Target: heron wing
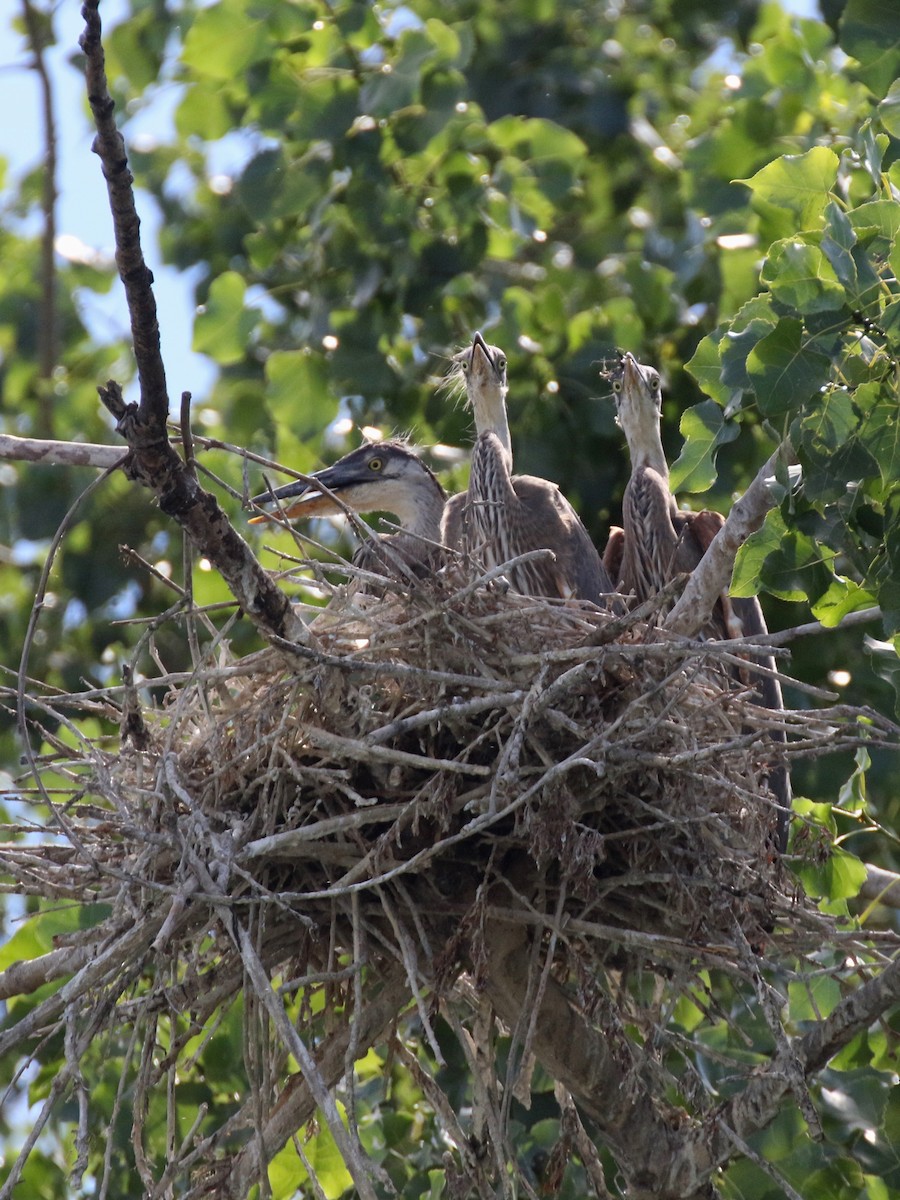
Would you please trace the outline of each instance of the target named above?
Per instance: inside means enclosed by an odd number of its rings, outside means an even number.
[[[622,566],[625,542],[625,534],[623,528],[616,526],[611,526],[606,545],[602,557],[603,564],[610,578],[618,583],[622,578]]]
[[[546,480],[530,476],[514,476],[512,480],[517,502],[517,517],[522,533],[521,554],[529,549],[548,548],[555,554],[556,563],[536,564],[546,579],[548,595],[571,596],[598,602],[600,596],[615,591],[614,586],[578,514],[556,485]]]
[[[441,541],[443,545],[455,550],[460,550],[462,546],[464,513],[467,500],[467,493],[463,492],[452,496],[445,505],[441,523]]]

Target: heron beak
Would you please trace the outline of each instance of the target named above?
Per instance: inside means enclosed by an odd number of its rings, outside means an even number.
[[[641,377],[636,359],[630,352],[626,352],[621,359],[621,365],[623,389],[628,388],[632,388],[641,381]]]
[[[490,358],[487,345],[480,331],[476,331],[473,338],[473,355],[476,347],[478,347],[487,358]]]
[[[285,501],[295,497],[300,498],[288,505],[283,504],[280,508],[264,514],[259,514],[250,518],[249,524],[260,524],[268,522],[276,522],[283,518],[309,517],[320,515],[335,515],[342,511],[334,502],[331,496],[321,491],[312,483],[299,481],[274,490],[271,494],[254,497],[254,502],[263,503],[273,500]],[[311,477],[317,479],[335,495],[343,499],[343,493],[349,489],[347,485],[336,479],[332,482],[328,477],[330,468]]]
[[[500,378],[487,344],[480,332],[476,331],[473,339],[470,366],[470,370],[473,376],[479,376],[483,378],[488,373],[495,378]]]

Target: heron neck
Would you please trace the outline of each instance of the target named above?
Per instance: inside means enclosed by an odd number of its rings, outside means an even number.
[[[474,406],[476,429],[477,436],[487,433],[494,433],[504,453],[508,469],[512,471],[512,455],[511,440],[505,401],[500,400],[499,405],[492,405],[486,408],[478,404]]]
[[[431,486],[430,482],[416,487],[413,494],[404,491],[402,495],[398,494],[391,504],[386,504],[385,509],[394,513],[400,526],[405,530],[419,537],[436,541],[440,541],[440,525],[444,507],[444,498],[435,485]]]
[[[626,427],[625,430],[633,472],[643,468],[650,468],[668,484],[669,470],[661,439],[659,418],[657,418],[650,421],[641,420],[635,427]]]

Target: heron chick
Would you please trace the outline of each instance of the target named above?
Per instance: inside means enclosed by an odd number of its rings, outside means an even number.
[[[454,357],[455,370],[464,378],[467,399],[475,417],[476,431],[468,491],[448,501],[443,522],[444,543],[478,557],[486,569],[494,568],[530,551],[544,549],[552,551],[552,557],[515,564],[506,571],[512,588],[526,595],[585,599],[599,604],[614,587],[582,522],[556,484],[529,475],[512,475],[513,460],[506,405],[507,387],[507,358],[498,347],[487,344],[479,331],[475,333],[472,345]]]
[[[392,514],[401,528],[397,533],[381,535],[361,544],[353,555],[353,563],[362,569],[395,576],[409,572],[421,579],[440,565],[441,520],[447,495],[434,474],[407,445],[395,439],[361,446],[329,467],[311,474],[309,482],[299,481],[253,497],[253,504],[263,504],[273,501],[292,501],[275,511],[250,518],[251,525],[274,520],[339,514],[342,510],[333,497],[359,514],[381,513]],[[331,496],[319,488],[327,488]]]
[[[660,375],[653,367],[642,365],[629,353],[624,354],[615,368],[605,374],[612,384],[618,423],[626,436],[632,471],[623,496],[623,528],[611,531],[603,562],[624,593],[632,592],[639,603],[649,599],[677,575],[694,571],[726,518],[714,511],[690,512],[679,510],[670,488],[669,471],[661,440],[662,393]],[[738,598],[723,592],[701,633],[715,639],[765,635],[768,630],[758,597]],[[777,805],[777,848],[785,850],[791,801],[791,785],[787,766],[780,762],[769,771],[769,785]],[[757,676],[754,686],[761,705],[776,711],[784,709],[780,683],[770,675]],[[774,672],[775,664],[772,656],[753,656],[764,668]],[[782,729],[771,732],[772,741],[783,745],[786,739]]]

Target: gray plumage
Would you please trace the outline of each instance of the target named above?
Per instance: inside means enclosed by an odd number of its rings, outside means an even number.
[[[512,587],[523,594],[564,598],[575,597],[601,603],[603,596],[614,588],[582,521],[556,485],[534,476],[512,475],[512,457],[506,406],[507,383],[505,355],[476,333],[472,346],[455,357],[456,368],[465,380],[467,398],[474,412],[477,435],[472,456],[468,493],[451,498],[444,511],[443,536],[444,544],[472,555],[488,570],[532,550],[550,549],[554,556],[510,567],[506,574]]]
[[[401,528],[398,533],[375,536],[359,545],[353,556],[354,565],[366,570],[395,577],[424,576],[440,565],[441,520],[446,497],[443,488],[431,470],[401,441],[386,441],[360,446],[331,466],[310,476],[355,512],[368,514],[378,512],[392,514]],[[280,515],[289,518],[336,514],[342,511],[330,496],[318,489],[314,483],[297,482],[254,497],[252,503],[292,500],[271,515],[253,517],[250,523],[259,523]]]
[[[694,571],[725,519],[719,513],[708,511],[693,513],[679,510],[670,488],[668,466],[662,446],[660,429],[662,400],[660,375],[651,367],[639,364],[631,354],[625,354],[610,375],[617,408],[617,419],[627,440],[632,470],[623,498],[623,528],[612,532],[604,554],[605,565],[625,593],[633,592],[637,602],[648,600],[678,574]],[[758,598],[733,598],[723,591],[702,634],[715,639],[766,634],[768,630]],[[790,778],[786,765],[778,764],[770,770],[769,785],[778,805],[777,843],[780,851],[785,850],[791,798]],[[762,705],[774,710],[784,709],[779,681],[768,677],[757,677],[754,687]],[[755,658],[761,665],[774,670],[775,664],[771,655]],[[771,734],[773,742],[785,743],[785,733],[777,730]]]

